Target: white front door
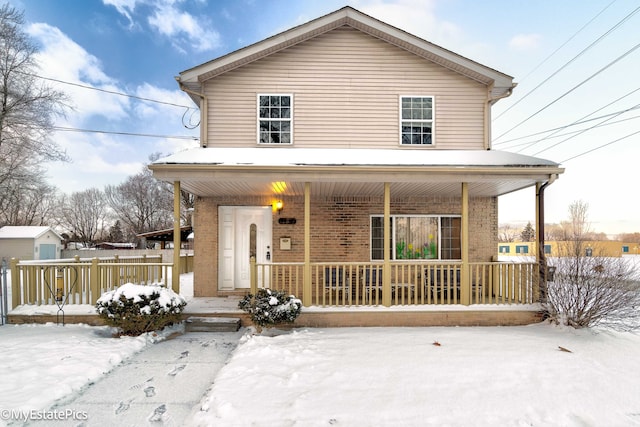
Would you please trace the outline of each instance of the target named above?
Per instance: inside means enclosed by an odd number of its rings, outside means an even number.
[[[250,257],[255,255],[257,263],[265,263],[270,261],[272,252],[272,212],[270,207],[223,206],[219,208],[219,264],[218,286],[219,290],[246,289],[250,287]]]

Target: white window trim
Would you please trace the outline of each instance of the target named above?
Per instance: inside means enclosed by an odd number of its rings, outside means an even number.
[[[273,147],[282,146],[293,145],[294,139],[294,97],[293,93],[257,93],[256,98],[256,144],[259,146],[275,146]],[[289,120],[290,124],[290,143],[260,143],[260,96],[290,96],[290,116]]]
[[[400,95],[398,101],[399,110],[398,111],[398,138],[399,136],[398,142],[401,147],[422,148],[431,148],[436,146],[436,132],[435,128],[436,120],[435,121],[436,113],[436,97],[433,95]],[[431,136],[431,144],[402,144],[402,102],[403,98],[419,98],[431,98],[432,102]]]
[[[460,261],[460,259],[446,259],[440,258],[441,251],[442,227],[442,217],[451,218],[461,218],[461,215],[453,214],[395,214],[390,216],[391,219],[401,217],[409,217],[416,218],[414,217],[427,218],[437,218],[438,228],[438,237],[437,242],[438,254],[438,258],[432,259],[424,259],[420,261],[442,262],[443,261]],[[392,241],[391,246],[391,261],[406,262],[411,262],[416,260],[410,260],[396,259],[395,234],[396,221],[392,221],[391,234]],[[371,262],[376,262],[382,260],[374,260],[372,257],[371,243],[373,238],[371,225],[373,216],[374,217],[384,218],[384,214],[371,214],[369,220],[369,256]]]

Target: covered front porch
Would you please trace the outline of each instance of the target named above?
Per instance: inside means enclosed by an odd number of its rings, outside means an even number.
[[[456,306],[530,306],[538,301],[546,272],[543,253],[535,263],[497,263],[497,196],[535,185],[537,230],[542,230],[544,189],[563,171],[557,164],[536,158],[494,151],[460,150],[438,151],[417,150],[311,149],[274,148],[266,149],[201,148],[160,160],[150,166],[156,177],[173,183],[176,195],[183,189],[198,196],[194,218],[195,239],[194,292],[195,297],[220,297],[254,292],[261,287],[284,290],[299,297],[307,308],[359,310],[370,307],[391,308],[430,307],[446,310]],[[224,288],[221,284],[225,266],[221,206],[269,206],[273,228],[266,246],[260,244],[261,231],[254,232],[254,246],[249,242],[245,254],[249,286]],[[401,259],[394,229],[399,216],[437,217],[438,227],[434,237],[435,252],[416,259]],[[459,238],[458,244],[445,243],[442,218],[455,220],[447,238]],[[378,247],[374,247],[373,216],[379,220]],[[179,219],[179,201],[175,201],[175,216]],[[352,209],[346,215],[343,211],[345,204]]]

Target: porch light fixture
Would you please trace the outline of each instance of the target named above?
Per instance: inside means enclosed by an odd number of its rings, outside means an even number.
[[[275,213],[276,210],[279,214],[281,212],[283,208],[283,204],[282,200],[277,200],[272,204],[272,208]]]
[[[287,186],[286,182],[282,181],[278,181],[276,182],[272,182],[271,185],[273,190],[275,194],[282,194],[286,191],[287,187]]]

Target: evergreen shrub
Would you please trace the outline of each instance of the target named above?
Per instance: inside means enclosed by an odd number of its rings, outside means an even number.
[[[160,330],[165,327],[181,321],[181,313],[186,305],[186,301],[182,297],[171,290],[159,285],[138,285],[127,283],[112,291],[106,292],[97,300],[96,307],[99,315],[109,326],[118,327],[120,335],[136,336],[148,332]]]
[[[267,289],[259,289],[256,295],[250,294],[246,296],[239,302],[238,307],[251,315],[252,322],[259,327],[270,327],[278,324],[289,323],[293,323],[301,312],[302,306],[301,300],[292,295],[288,295],[283,291]]]

